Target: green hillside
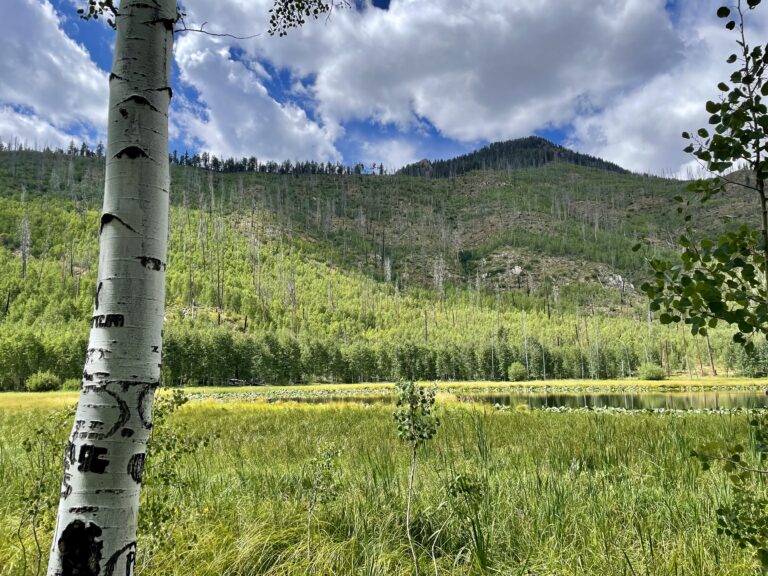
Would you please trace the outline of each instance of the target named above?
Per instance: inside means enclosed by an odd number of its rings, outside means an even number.
[[[503,170],[538,167],[551,162],[562,162],[626,174],[628,171],[613,163],[585,154],[581,154],[537,136],[492,143],[476,151],[452,159],[432,161],[423,160],[405,167],[397,172],[406,175],[445,178],[464,174],[474,170]]]
[[[685,189],[681,182],[555,161],[527,169],[474,171],[450,179],[398,175],[226,173],[173,165],[171,231],[167,276],[166,381],[177,383],[220,383],[229,379],[264,382],[393,380],[398,378],[507,379],[511,363],[522,364],[528,377],[619,377],[629,375],[643,362],[660,362],[669,370],[701,371],[708,363],[708,346],[680,330],[648,322],[646,302],[634,289],[645,275],[644,254],[630,249],[642,235],[651,238],[650,251],[668,253],[680,226],[672,198]],[[49,368],[64,378],[77,378],[82,366],[97,263],[98,214],[103,184],[103,159],[48,152],[4,151],[0,159],[0,388],[18,389],[32,372]],[[726,216],[747,217],[747,207],[735,193],[711,202],[696,218],[711,231],[728,224]],[[725,334],[714,334],[710,342],[715,362],[724,369],[736,362]]]

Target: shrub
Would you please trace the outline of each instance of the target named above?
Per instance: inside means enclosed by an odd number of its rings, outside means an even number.
[[[751,349],[747,350],[741,346],[737,346],[734,352],[735,367],[735,371],[741,376],[756,378],[765,377],[767,373],[768,361],[768,347],[765,342],[760,342]]]
[[[662,366],[650,363],[644,363],[638,369],[638,378],[642,380],[652,380],[657,381],[666,379],[666,373]]]
[[[28,378],[25,384],[26,389],[31,392],[42,392],[56,390],[60,389],[61,385],[61,379],[50,371],[39,371]]]
[[[521,362],[516,361],[511,363],[508,369],[508,377],[510,381],[524,381],[528,379],[528,375],[527,371],[525,367]]]
[[[69,391],[79,391],[81,386],[81,380],[77,378],[71,378],[63,381],[62,390]]]

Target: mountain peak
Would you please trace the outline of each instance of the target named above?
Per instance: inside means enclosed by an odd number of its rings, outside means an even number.
[[[473,170],[504,170],[536,167],[556,161],[621,173],[628,173],[628,171],[613,163],[588,155],[577,152],[539,136],[530,136],[513,140],[492,143],[476,151],[446,160],[423,160],[400,169],[399,173],[412,176],[443,177],[457,176]]]

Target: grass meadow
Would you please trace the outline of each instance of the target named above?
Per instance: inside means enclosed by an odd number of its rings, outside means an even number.
[[[730,500],[730,487],[721,471],[704,472],[689,452],[714,438],[748,443],[748,414],[562,412],[554,413],[465,404],[442,398],[438,408],[441,424],[436,437],[419,451],[413,524],[420,559],[419,574],[492,574],[540,576],[593,575],[662,576],[746,575],[756,573],[751,554],[716,532],[716,509]],[[415,573],[405,532],[405,506],[409,451],[397,437],[390,404],[276,402],[231,400],[219,397],[192,401],[161,418],[154,432],[155,449],[144,478],[136,574],[147,575],[410,575]],[[76,399],[76,393],[0,394],[0,576],[44,573],[54,520],[63,447],[70,425],[67,409]]]

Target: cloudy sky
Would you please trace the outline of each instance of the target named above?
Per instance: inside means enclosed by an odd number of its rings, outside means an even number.
[[[310,159],[348,163],[382,163],[391,170],[418,159],[451,157],[494,141],[538,134],[580,151],[608,159],[634,171],[685,175],[689,165],[679,133],[706,125],[705,101],[717,96],[715,85],[731,75],[724,59],[735,50],[734,37],[713,14],[721,2],[707,0],[361,0],[358,9],[340,10],[281,39],[265,34],[271,0],[185,0],[184,6],[189,24],[207,23],[206,30],[258,37],[243,41],[192,33],[178,34],[175,43],[174,98],[171,118],[172,150],[209,151],[221,156],[256,156],[261,160]],[[72,139],[94,143],[105,138],[108,80],[114,33],[100,22],[79,21],[74,9],[84,0],[8,0],[0,26],[0,139],[6,142],[15,137],[31,145],[65,146]],[[749,34],[754,43],[768,43],[768,6],[748,13]]]

